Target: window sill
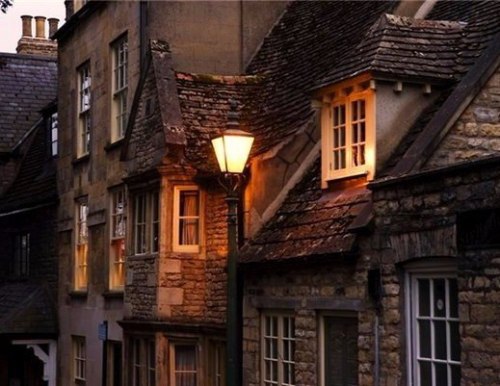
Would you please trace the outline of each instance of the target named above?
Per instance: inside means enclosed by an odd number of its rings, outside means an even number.
[[[69,292],[69,296],[72,298],[77,299],[82,299],[87,298],[88,294],[88,291],[86,290],[73,290]]]
[[[107,143],[104,148],[105,151],[108,152],[121,147],[121,146],[124,142],[125,137],[124,139],[124,137],[113,142]]]
[[[124,297],[124,293],[123,289],[110,289],[104,292],[103,292],[102,296],[106,299],[123,299]]]
[[[136,254],[128,256],[127,255],[127,259],[134,260],[139,260],[137,261],[144,260],[153,258],[157,258],[159,255],[158,251],[153,253],[150,253]]]
[[[76,158],[72,160],[72,164],[75,166],[86,162],[90,159],[90,154],[86,154],[78,158]]]

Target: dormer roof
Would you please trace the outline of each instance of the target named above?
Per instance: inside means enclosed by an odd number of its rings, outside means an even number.
[[[318,87],[333,84],[369,71],[376,78],[401,79],[419,82],[441,83],[456,80],[460,73],[459,69],[461,55],[463,55],[462,44],[466,23],[451,21],[443,21],[416,19],[388,14],[383,14],[379,18],[366,33],[361,42],[353,49],[351,54],[335,66],[329,74],[319,82]]]

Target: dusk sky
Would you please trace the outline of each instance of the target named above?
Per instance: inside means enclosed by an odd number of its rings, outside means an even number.
[[[60,19],[59,26],[63,25],[65,16],[64,0],[14,0],[13,6],[9,7],[6,14],[0,13],[0,52],[16,52],[17,41],[21,38],[22,28],[20,15],[24,15],[52,17]],[[33,35],[35,28],[33,19]]]

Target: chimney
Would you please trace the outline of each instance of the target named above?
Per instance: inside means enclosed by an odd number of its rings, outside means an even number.
[[[23,15],[22,17],[21,15],[22,23],[22,37],[32,37],[32,16],[27,15]]]
[[[54,34],[58,29],[58,25],[59,19],[55,18],[48,18],[49,26],[49,32],[48,36],[49,38],[53,36]]]
[[[18,54],[37,56],[43,56],[55,58],[57,57],[57,43],[47,38],[45,33],[46,25],[46,17],[42,16],[35,16],[35,37],[33,37],[32,30],[32,21],[33,17],[29,15],[21,15],[22,23],[22,34],[21,38],[18,42],[17,49],[16,48]],[[58,20],[59,19],[53,18],[48,19],[49,25],[49,37],[57,30]]]
[[[40,16],[35,16],[36,26],[36,37],[39,38],[45,39],[45,25],[46,17]]]

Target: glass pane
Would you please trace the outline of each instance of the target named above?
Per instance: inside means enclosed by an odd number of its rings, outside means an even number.
[[[447,347],[446,340],[447,342],[446,333],[446,321],[433,321],[434,327],[435,351],[435,358],[440,359],[447,359]]]
[[[450,279],[448,280],[449,284],[449,301],[450,317],[458,317],[458,293],[457,280],[455,279]]]
[[[457,322],[448,322],[449,323],[450,341],[450,347],[451,351],[450,355],[450,359],[456,361],[460,361],[460,354],[461,350],[460,346],[459,323]]]
[[[359,111],[360,119],[364,119],[365,117],[365,100],[360,100],[359,103]]]
[[[427,358],[431,358],[431,345],[430,324],[431,322],[427,320],[418,320],[419,334],[419,339],[420,343],[419,347],[420,351],[419,350],[420,357]]]
[[[340,133],[340,146],[345,146],[346,142],[345,133],[345,127],[341,127],[343,128],[339,129]]]
[[[418,287],[419,305],[419,309],[418,316],[430,316],[430,308],[429,306],[430,302],[429,279],[418,279]]]
[[[357,120],[358,116],[358,105],[357,101],[351,103],[352,111],[352,119],[353,121]]]
[[[454,386],[459,386],[460,384],[460,380],[461,376],[460,371],[460,366],[458,365],[451,365],[451,385]]]
[[[359,128],[358,124],[353,124],[352,127],[352,142],[355,143],[359,142],[358,138],[358,134]]]
[[[346,120],[346,116],[345,105],[341,105],[340,108],[340,120],[341,124],[344,124]]]
[[[434,316],[446,316],[446,307],[445,284],[445,279],[436,279],[432,282],[434,282]]]
[[[447,364],[437,363],[433,365],[435,366],[436,384],[436,386],[446,386],[448,383]]]
[[[432,378],[431,363],[429,362],[420,361],[419,363],[420,367],[420,386],[432,386]]]

